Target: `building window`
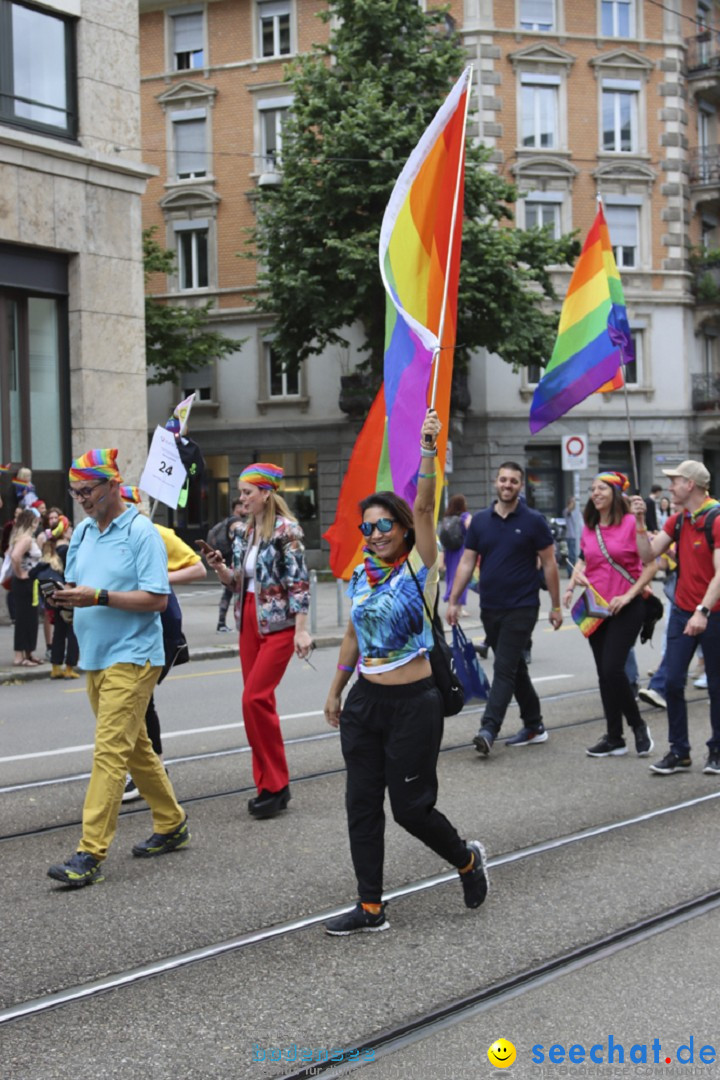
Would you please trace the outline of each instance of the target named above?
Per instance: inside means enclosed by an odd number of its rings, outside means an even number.
[[[605,37],[616,37],[627,38],[635,36],[635,21],[634,0],[601,0],[601,34]]]
[[[76,79],[74,37],[74,22],[70,19],[8,0],[0,0],[0,121],[21,127],[74,138],[76,134]]]
[[[282,130],[284,121],[288,111],[285,107],[280,109],[265,109],[261,111],[262,159],[262,171],[269,172],[276,171],[281,164],[282,142]]]
[[[178,285],[182,291],[209,287],[208,258],[208,245],[209,227],[207,222],[190,221],[192,222],[175,222],[173,226],[177,236]]]
[[[171,114],[176,179],[201,178],[207,175],[207,141],[206,113],[204,109],[200,110],[189,109]]]
[[[561,80],[558,76],[546,75],[525,74],[521,75],[521,134],[523,146],[535,148],[555,148],[558,144],[558,88]]]
[[[605,215],[609,233],[618,269],[638,267],[640,263],[639,254],[639,210],[638,206],[616,205],[605,205]]]
[[[172,51],[173,55],[173,69],[178,71],[197,69],[204,67],[204,18],[202,10],[198,10],[171,16]]]
[[[290,44],[290,0],[273,0],[273,2],[258,2],[260,55],[264,58],[268,58],[289,55],[291,51]]]
[[[280,359],[270,344],[265,344],[266,361],[268,368],[269,398],[300,397],[300,370],[298,365],[292,371],[284,367]]]
[[[602,116],[603,150],[632,153],[638,151],[639,146],[638,133],[638,102],[640,83],[632,80],[624,80],[604,79],[603,83],[602,98]]]
[[[531,386],[537,385],[541,380],[543,373],[543,368],[538,363],[532,363],[526,366],[526,380],[528,385]]]
[[[212,402],[214,398],[215,371],[213,362],[202,369],[184,374],[182,378],[182,395],[184,399],[194,392],[196,396],[196,402]]]
[[[529,229],[538,227],[548,229],[553,239],[560,239],[560,202],[535,201],[531,195],[524,203],[525,217],[525,228]]]
[[[520,0],[520,25],[522,29],[534,31],[552,31],[555,27],[555,5],[554,0]]]

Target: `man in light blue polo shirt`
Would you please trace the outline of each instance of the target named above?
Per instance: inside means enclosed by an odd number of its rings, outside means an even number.
[[[160,613],[166,608],[169,591],[166,550],[157,529],[121,498],[116,449],[91,450],[73,462],[69,474],[71,495],[80,502],[87,517],[75,530],[67,556],[66,573],[67,587],[53,597],[56,605],[75,609],[74,627],[80,646],[81,662],[87,673],[87,692],[97,720],[93,765],[83,810],[83,833],[77,852],[63,864],[51,866],[48,875],[68,886],[81,887],[102,879],[101,866],[114,836],[128,771],[153,813],[153,836],[132,848],[134,856],[149,857],[185,847],[190,838],[186,815],[178,803],[164,767],[152,748],[144,721],[146,709],[165,660]]]

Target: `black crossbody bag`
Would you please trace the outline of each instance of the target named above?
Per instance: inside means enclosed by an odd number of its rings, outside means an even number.
[[[443,712],[446,717],[457,715],[463,709],[465,702],[465,693],[457,672],[451,649],[446,640],[437,611],[437,598],[435,613],[431,613],[418,580],[408,560],[408,568],[417,588],[431,625],[434,645],[428,656],[431,666],[434,680],[443,700]]]

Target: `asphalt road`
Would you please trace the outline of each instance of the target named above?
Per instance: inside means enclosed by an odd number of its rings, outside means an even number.
[[[45,876],[46,866],[73,851],[91,753],[92,717],[81,686],[42,682],[0,688],[0,1009],[153,963],[179,957],[177,968],[89,998],[0,1025],[0,1080],[50,1080],[67,1077],[272,1078],[296,1072],[299,1047],[321,1054],[367,1042],[380,1032],[717,888],[717,830],[720,778],[701,774],[708,701],[691,689],[694,770],[664,779],[650,774],[646,758],[588,759],[583,751],[604,729],[588,646],[572,627],[555,634],[541,626],[535,635],[533,670],[551,734],[546,745],[514,749],[498,745],[486,761],[469,744],[481,718],[477,703],[446,725],[438,804],[466,836],[484,841],[492,861],[490,898],[476,913],[464,908],[457,879],[429,850],[387,822],[386,889],[418,888],[389,903],[390,933],[329,940],[317,921],[323,913],[355,902],[343,807],[344,775],[338,737],[323,724],[322,709],[337,650],[317,649],[310,666],[294,660],[277,694],[293,780],[291,808],[273,821],[255,822],[245,808],[251,789],[250,761],[240,715],[241,680],[235,660],[191,663],[166,681],[157,696],[171,777],[191,819],[191,847],[156,861],[134,860],[129,847],[152,830],[142,802],[123,811],[102,884],[74,892],[63,891]],[[585,1066],[547,1059],[550,1046],[623,1044],[627,1061],[604,1066],[599,1075],[668,1075],[682,1045],[720,1047],[713,956],[718,914],[712,910],[488,1007],[468,1018],[363,1064],[367,1078],[496,1076],[486,1051],[498,1037],[512,1041],[518,1056],[506,1075],[519,1077],[591,1075]],[[663,1048],[662,1062],[629,1063],[629,1050],[658,1038]],[[648,710],[657,752],[665,752],[665,713]],[[216,949],[211,957],[186,963],[191,950]],[[643,673],[657,656],[644,646],[639,657]],[[711,1077],[720,1069],[695,1059],[694,1067]],[[311,924],[282,933],[284,924],[305,917]],[[510,710],[506,734],[517,730],[517,713]]]

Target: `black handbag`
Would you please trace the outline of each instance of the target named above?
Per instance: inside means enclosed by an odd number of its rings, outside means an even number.
[[[437,598],[435,614],[431,614],[418,580],[408,560],[408,568],[414,580],[431,624],[434,645],[429,654],[429,658],[435,683],[442,696],[444,717],[454,716],[461,712],[465,703],[465,693],[456,669],[452,651],[447,642],[437,611]]]

